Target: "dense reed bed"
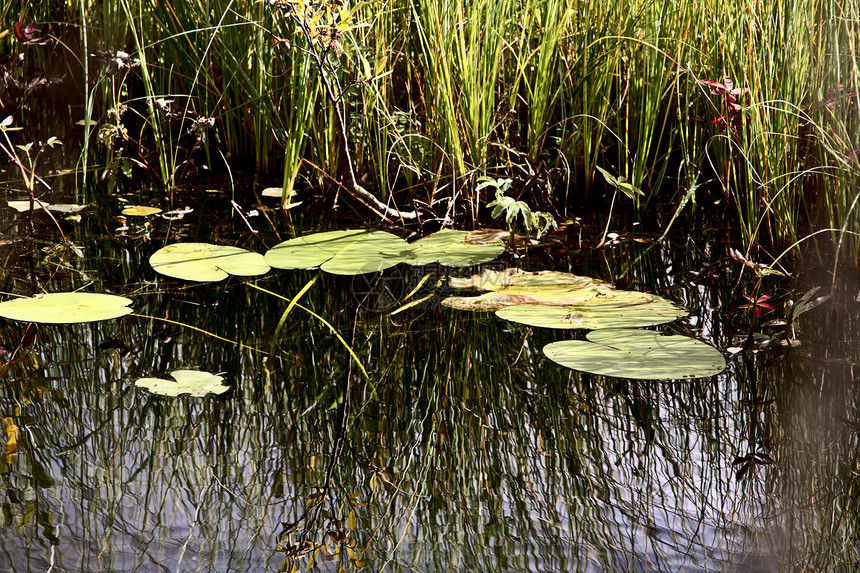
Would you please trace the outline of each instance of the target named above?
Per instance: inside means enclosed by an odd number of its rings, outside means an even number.
[[[12,33],[3,39],[4,51],[75,52],[89,79],[77,116],[90,115],[102,130],[88,139],[90,162],[117,161],[148,170],[158,182],[170,188],[205,165],[212,169],[253,165],[259,172],[282,173],[285,187],[330,185],[341,180],[349,193],[358,186],[405,212],[428,204],[437,215],[452,212],[483,220],[490,190],[475,191],[480,175],[512,177],[514,194],[564,216],[605,183],[595,167],[624,178],[645,193],[618,199],[623,208],[655,208],[666,219],[689,199],[730,210],[740,224],[745,244],[785,247],[814,230],[858,231],[857,103],[860,1],[852,0],[625,2],[538,0],[371,0],[344,3],[319,0],[169,0],[162,2],[79,0],[54,13],[38,13],[48,5],[13,2],[3,13],[5,23],[34,21],[63,32],[63,44],[21,47]]]

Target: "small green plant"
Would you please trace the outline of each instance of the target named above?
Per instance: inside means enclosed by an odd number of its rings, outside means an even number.
[[[602,174],[606,181],[616,189],[620,191],[633,201],[637,201],[638,196],[645,195],[643,191],[630,183],[622,176],[615,177],[599,166],[595,166],[598,171]]]
[[[17,168],[20,172],[29,196],[30,204],[28,214],[29,219],[28,226],[32,225],[32,215],[35,205],[35,189],[37,181],[50,190],[51,186],[34,172],[40,155],[46,146],[52,148],[57,145],[63,145],[60,140],[52,136],[45,142],[21,144],[17,145],[12,143],[9,133],[21,130],[21,127],[12,127],[13,119],[11,114],[0,122],[0,128],[5,144],[0,140],[0,149]],[[62,229],[50,213],[46,210],[48,214],[54,221],[62,235]],[[28,165],[24,165],[24,158]]]
[[[480,177],[477,192],[488,187],[495,187],[495,200],[486,206],[494,208],[491,216],[495,219],[504,213],[508,229],[513,236],[513,227],[518,215],[521,217],[523,226],[528,234],[535,232],[538,239],[551,230],[557,228],[557,222],[551,214],[540,211],[532,211],[528,204],[505,195],[512,185],[512,179],[496,179],[489,177]]]
[[[608,233],[614,207],[617,192],[620,191],[633,201],[638,207],[638,196],[644,194],[642,190],[636,187],[630,183],[622,176],[615,177],[599,166],[595,166],[597,170],[601,173],[608,183],[615,188],[610,206],[607,222],[599,245],[601,246],[605,244]]]

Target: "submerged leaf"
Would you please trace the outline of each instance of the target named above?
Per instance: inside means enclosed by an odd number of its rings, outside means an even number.
[[[595,279],[554,271],[527,272],[516,269],[507,269],[503,271],[488,270],[481,274],[466,279],[458,278],[449,278],[449,285],[454,288],[469,288],[491,291],[485,294],[473,297],[450,297],[441,303],[445,306],[462,310],[495,311],[508,306],[529,304],[538,305],[567,306],[581,303],[600,295],[606,295],[616,291],[612,286]]]
[[[224,280],[228,275],[245,276],[253,276],[265,274],[271,269],[261,254],[230,246],[215,245],[206,243],[176,243],[162,248],[152,255],[149,260],[151,266],[158,273],[180,279],[201,282],[210,282]]]
[[[569,273],[554,271],[546,271],[530,272],[515,268],[510,268],[500,271],[488,269],[478,275],[466,278],[450,277],[449,286],[456,289],[474,289],[488,291],[494,291],[516,287],[548,286],[565,286],[577,288],[588,288],[596,285],[608,288],[614,288],[601,280]]]
[[[173,380],[169,380],[157,378],[141,378],[135,381],[135,385],[146,389],[155,394],[174,397],[182,395],[189,395],[193,397],[200,397],[210,394],[221,394],[228,391],[229,387],[222,384],[223,377],[205,372],[192,370],[176,370],[170,373]]]
[[[565,329],[586,329],[631,328],[664,324],[686,315],[685,311],[666,299],[655,295],[633,291],[615,290],[586,300],[581,303],[569,306],[554,306],[529,304],[505,307],[496,311],[497,316],[506,320],[537,327]]]
[[[266,253],[265,261],[273,267],[283,269],[305,269],[317,267],[326,272],[342,275],[356,275],[383,270],[403,262],[410,254],[409,244],[404,240],[392,234],[381,231],[355,230],[343,230],[312,234],[282,242]]]
[[[592,331],[587,336],[587,340],[570,340],[551,343],[544,347],[543,352],[548,358],[565,367],[600,375],[645,380],[688,379],[714,376],[725,369],[726,363],[722,354],[716,349],[704,343],[685,336],[675,335],[663,335],[650,331],[623,329],[605,329]]]
[[[436,262],[446,266],[462,267],[480,264],[494,259],[505,250],[504,244],[498,239],[494,242],[486,244],[474,244],[465,242],[469,232],[446,229],[427,236],[411,244],[411,253],[405,262],[416,266],[430,264]]]
[[[441,302],[445,306],[461,310],[493,311],[503,319],[538,327],[572,329],[624,328],[654,325],[670,322],[688,313],[668,300],[653,294],[615,289],[613,286],[596,279],[555,271],[528,272],[515,269],[500,271],[488,271],[467,279],[451,278],[448,283],[455,288],[471,288],[491,291],[475,297],[450,297]]]
[[[52,293],[29,298],[20,298],[0,303],[0,317],[20,321],[54,324],[65,324],[91,322],[112,319],[127,315],[132,312],[130,299],[114,295],[82,292],[69,292],[65,293]]]

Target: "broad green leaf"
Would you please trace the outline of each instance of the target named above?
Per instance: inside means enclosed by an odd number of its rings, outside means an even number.
[[[133,216],[149,216],[157,214],[162,212],[161,208],[150,206],[129,206],[122,210],[122,215]]]
[[[684,310],[678,307],[670,301],[655,295],[632,291],[612,290],[570,306],[557,306],[524,304],[502,308],[496,311],[497,316],[506,320],[537,327],[564,329],[586,329],[631,328],[655,325],[671,322],[687,314]]]
[[[618,187],[619,183],[618,179],[612,175],[607,171],[599,166],[595,166],[597,170],[601,173],[606,181],[614,187]]]
[[[174,380],[169,380],[157,378],[141,378],[135,381],[135,385],[146,389],[155,394],[174,397],[182,395],[189,395],[193,397],[200,397],[210,394],[221,394],[228,391],[229,387],[222,384],[223,378],[206,372],[191,370],[175,370],[169,374]]]
[[[495,258],[505,251],[504,244],[499,241],[487,244],[470,244],[465,242],[468,231],[441,230],[411,244],[411,253],[405,261],[412,265],[424,265],[436,262],[446,266],[461,267],[474,265],[486,262]]]
[[[19,298],[0,303],[0,317],[18,321],[55,324],[64,324],[90,322],[112,319],[126,315],[132,312],[130,299],[114,295],[82,292],[69,292],[65,293],[52,293],[29,298]]]
[[[629,183],[621,182],[618,187],[625,195],[631,199],[635,199],[636,195],[644,195],[644,192],[640,189]]]
[[[304,269],[317,267],[326,272],[341,275],[355,275],[379,271],[396,265],[406,260],[411,251],[409,244],[404,240],[392,234],[381,231],[355,230],[344,230],[312,234],[282,242],[266,253],[265,261],[273,267],[283,269]]]
[[[725,369],[726,363],[722,354],[716,349],[704,343],[685,336],[675,335],[663,335],[650,331],[623,329],[606,329],[589,332],[586,340],[574,340],[554,342],[544,347],[543,353],[556,363],[569,368],[606,376],[645,380],[688,379],[714,376]]]
[[[253,276],[265,274],[271,269],[261,254],[230,246],[215,245],[206,243],[175,243],[158,250],[149,259],[150,264],[155,271],[164,275],[185,280],[201,282],[210,282],[224,280],[228,275],[245,276]]]

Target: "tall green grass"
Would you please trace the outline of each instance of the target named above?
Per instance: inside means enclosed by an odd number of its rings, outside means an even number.
[[[477,175],[515,176],[517,193],[549,169],[560,207],[575,207],[604,182],[593,176],[598,165],[647,192],[628,208],[643,209],[678,203],[697,177],[723,196],[741,227],[745,246],[787,246],[816,224],[857,231],[856,161],[860,0],[777,0],[773,2],[600,2],[596,0],[361,0],[344,3],[352,21],[340,41],[344,49],[328,56],[345,91],[331,102],[285,4],[228,0],[176,0],[135,4],[125,0],[80,0],[64,17],[86,26],[89,51],[122,49],[145,62],[123,96],[145,118],[143,133],[165,183],[172,184],[181,155],[183,128],[168,125],[151,106],[157,98],[175,98],[189,116],[215,118],[215,129],[202,148],[213,169],[227,162],[265,172],[283,171],[284,185],[318,185],[344,171],[343,159],[350,156],[358,180],[383,200],[395,193],[401,206],[416,198],[443,212],[451,201],[479,218],[486,199],[475,192]],[[701,80],[722,81],[726,77],[745,92],[738,95],[739,109]],[[17,4],[5,12],[5,19],[46,20],[39,6]],[[345,155],[334,106],[345,106],[349,153]],[[114,104],[105,90],[93,90],[95,118]],[[18,47],[11,34],[0,40],[9,51]]]

